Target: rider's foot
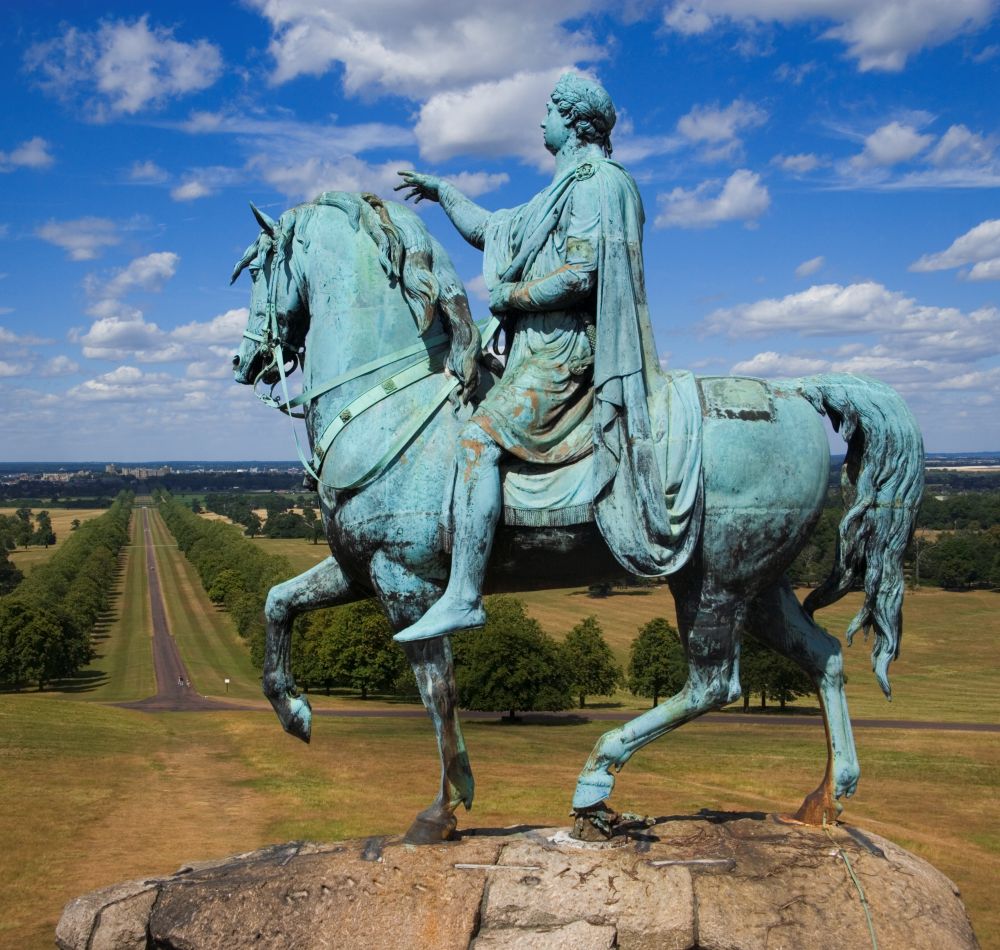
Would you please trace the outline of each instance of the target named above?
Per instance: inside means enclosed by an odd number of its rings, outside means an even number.
[[[483,627],[487,619],[480,599],[471,604],[449,600],[446,594],[428,610],[420,620],[396,634],[393,639],[397,642],[407,642],[435,638],[463,630]]]

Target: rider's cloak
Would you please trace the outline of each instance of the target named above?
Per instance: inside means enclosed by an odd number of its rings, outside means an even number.
[[[687,530],[692,521],[697,525],[701,514],[700,455],[696,448],[687,460],[666,460],[662,426],[652,420],[653,407],[669,402],[655,347],[645,294],[642,251],[643,207],[636,183],[624,168],[609,159],[591,159],[557,177],[547,189],[525,205],[491,215],[484,234],[484,277],[489,288],[500,282],[516,282],[537,276],[536,260],[551,252],[555,238],[568,234],[576,190],[587,189],[586,205],[597,210],[585,239],[593,243],[597,277],[593,306],[596,325],[593,372],[594,403],[592,421],[594,511],[597,524],[616,559],[631,573],[648,576],[663,576],[682,568],[697,539],[697,530]],[[678,471],[677,461],[686,478],[666,487],[671,495],[669,503],[664,488],[666,470]]]

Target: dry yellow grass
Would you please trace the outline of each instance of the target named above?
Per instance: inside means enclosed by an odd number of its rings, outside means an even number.
[[[56,544],[47,548],[33,545],[26,549],[21,548],[9,554],[11,561],[21,570],[26,573],[34,566],[47,560],[70,535],[72,530],[72,521],[77,518],[82,522],[106,513],[106,509],[66,509],[37,507],[32,509],[33,516],[37,516],[39,511],[45,510],[49,512],[56,538]],[[0,514],[13,516],[17,509],[13,508],[0,508]]]
[[[0,789],[6,806],[0,816],[0,906],[0,945],[14,947],[51,946],[52,929],[66,899],[114,881],[172,871],[186,861],[220,856],[295,838],[327,840],[401,831],[434,794],[438,775],[432,732],[424,720],[320,718],[310,747],[284,735],[269,713],[240,713],[155,715],[31,696],[0,696]],[[1000,805],[996,793],[1000,763],[1000,736],[872,729],[862,733],[863,785],[844,816],[853,824],[881,833],[930,860],[959,884],[984,947],[1000,947],[1000,913],[992,897],[1000,868]],[[823,743],[817,728],[694,723],[641,751],[620,775],[615,800],[620,807],[656,815],[689,814],[701,808],[776,811],[793,809],[822,771]],[[475,810],[459,817],[462,828],[530,824],[564,824],[576,775],[604,724],[508,727],[490,722],[470,722],[465,729],[478,784]]]

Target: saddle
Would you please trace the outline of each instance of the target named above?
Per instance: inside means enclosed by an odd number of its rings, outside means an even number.
[[[701,430],[702,412],[698,382],[689,371],[675,371],[658,377],[662,384],[649,396],[651,432],[670,520],[682,534],[691,513],[699,507],[693,503],[701,487]],[[555,466],[543,466],[514,459],[506,461],[501,467],[503,506],[502,523],[508,526],[536,528],[564,527],[589,523],[595,520],[592,478],[593,454],[571,463]],[[447,538],[451,532],[451,495],[449,491],[444,502],[442,523]]]

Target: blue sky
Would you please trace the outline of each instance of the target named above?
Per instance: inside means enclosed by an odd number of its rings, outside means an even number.
[[[0,134],[0,460],[285,459],[294,455],[288,424],[231,381],[229,361],[243,326],[249,284],[227,285],[232,265],[256,234],[248,200],[274,214],[325,189],[390,191],[398,168],[414,167],[450,177],[489,209],[520,204],[545,185],[552,167],[538,128],[554,78],[567,67],[598,75],[616,101],[615,155],[639,180],[646,209],[645,260],[651,312],[664,364],[709,374],[794,375],[832,370],[864,372],[896,385],[911,403],[931,451],[1000,450],[1000,0],[703,0],[609,3],[592,0],[507,0],[503,5],[453,0],[245,0],[239,3],[103,3],[6,0],[0,48],[6,111]],[[420,206],[427,222],[453,255],[479,317],[485,314],[477,253],[463,244],[438,208]]]

